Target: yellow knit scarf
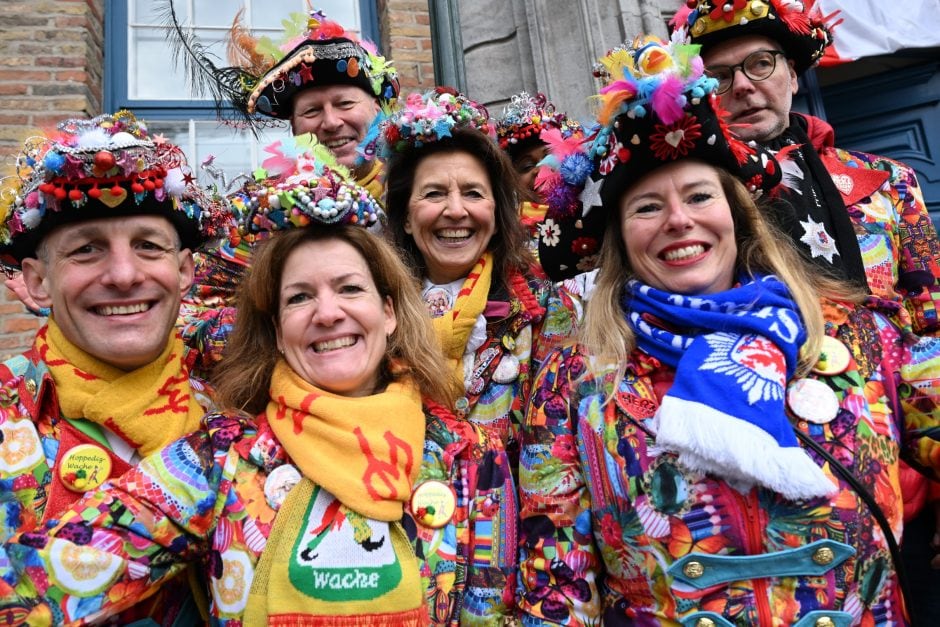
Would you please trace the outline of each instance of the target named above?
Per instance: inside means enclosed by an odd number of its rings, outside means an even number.
[[[36,345],[55,382],[61,412],[64,417],[74,419],[84,418],[107,428],[132,446],[144,457],[198,428],[204,412],[190,388],[188,371],[183,362],[184,346],[178,335],[174,334],[159,357],[148,365],[128,372],[110,366],[98,360],[74,345],[65,338],[54,319],[50,318],[47,327],[37,335]]]
[[[402,518],[404,502],[410,498],[410,491],[419,471],[425,432],[425,424],[418,388],[409,381],[391,383],[384,392],[364,397],[337,396],[321,390],[302,379],[283,360],[279,360],[273,372],[266,415],[273,431],[303,475],[324,488],[352,511],[378,521],[398,521]]]
[[[357,177],[357,183],[364,188],[377,200],[384,205],[384,187],[382,182],[382,178],[383,167],[382,162],[376,159],[369,171],[360,177]]]
[[[492,253],[486,252],[471,270],[458,293],[453,310],[431,320],[444,354],[451,366],[456,379],[462,387],[464,379],[462,365],[462,360],[470,334],[476,321],[485,309],[492,279]]]

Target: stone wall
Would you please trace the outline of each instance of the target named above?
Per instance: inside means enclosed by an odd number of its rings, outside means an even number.
[[[460,27],[464,50],[467,92],[472,97],[489,105],[492,114],[498,115],[510,96],[520,91],[543,92],[562,110],[585,121],[590,115],[589,97],[598,89],[591,74],[594,62],[611,48],[641,32],[666,36],[665,17],[679,5],[677,0],[454,0],[459,7]]]

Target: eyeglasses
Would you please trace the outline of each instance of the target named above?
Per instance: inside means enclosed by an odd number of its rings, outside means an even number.
[[[783,51],[771,50],[758,50],[751,53],[739,64],[727,66],[712,66],[705,69],[709,75],[718,80],[717,94],[723,94],[731,88],[736,70],[740,69],[748,79],[755,82],[765,80],[773,74],[776,66],[776,55],[784,55]]]

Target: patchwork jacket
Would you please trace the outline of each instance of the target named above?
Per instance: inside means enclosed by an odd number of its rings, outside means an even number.
[[[0,549],[0,614],[39,621],[51,615],[58,622],[88,623],[116,613],[148,596],[190,562],[207,577],[211,598],[209,611],[213,625],[241,625],[258,562],[275,522],[281,502],[273,497],[271,479],[291,463],[262,415],[256,422],[237,415],[209,414],[204,421],[204,429],[143,460],[138,466],[80,502],[45,533],[24,533]],[[515,492],[504,451],[486,432],[439,409],[430,410],[422,465],[417,483],[440,480],[455,490],[456,506],[444,527],[427,528],[408,510],[399,528],[405,530],[419,559],[433,625],[499,624],[501,620],[492,606],[511,606],[516,559],[515,544],[506,545],[502,539],[515,533]]]
[[[718,477],[689,471],[672,454],[658,450],[652,419],[675,372],[637,349],[622,380],[615,380],[615,368],[597,368],[579,346],[553,352],[534,381],[533,400],[526,418],[520,467],[521,535],[520,607],[525,625],[813,625],[825,617],[835,625],[905,625],[897,579],[883,532],[864,502],[840,474],[812,450],[807,451],[840,490],[834,497],[796,503],[762,487],[741,492]],[[881,314],[867,309],[834,308],[828,312],[827,332],[849,349],[848,369],[835,375],[809,375],[825,383],[839,403],[838,413],[828,423],[816,424],[791,416],[792,424],[838,460],[866,487],[886,516],[895,538],[901,538],[902,506],[898,476],[899,454],[935,474],[940,466],[940,383],[937,379],[940,344],[935,340],[905,345],[896,328]]]

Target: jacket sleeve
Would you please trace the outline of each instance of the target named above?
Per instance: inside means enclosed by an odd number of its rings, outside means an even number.
[[[571,348],[551,353],[534,381],[532,397],[525,420],[520,463],[520,581],[519,604],[526,625],[544,624],[587,625],[600,623],[600,603],[596,582],[599,567],[598,554],[593,538],[590,498],[578,454],[576,381],[584,370],[584,358]]]
[[[940,336],[940,242],[924,201],[922,192],[913,169],[899,162],[891,161],[892,175],[890,183],[897,196],[897,203],[899,215],[899,233],[898,283],[904,296],[904,303],[912,318],[914,332],[918,334]]]
[[[416,487],[429,480],[448,484],[455,491],[456,507],[449,521],[439,529],[422,523],[423,511],[413,512],[411,506],[423,508],[422,502],[409,504],[406,513],[415,523],[415,549],[422,566],[422,577],[426,586],[430,625],[479,624],[481,620],[503,622],[513,617],[517,566],[517,541],[518,507],[515,486],[508,457],[496,433],[469,422],[451,417],[434,416],[429,419],[421,469]]]
[[[0,548],[0,617],[14,617],[29,624],[84,624],[117,614],[143,600],[176,575],[188,563],[208,556],[212,532],[227,504],[231,481],[225,478],[225,469],[236,465],[227,458],[237,454],[233,448],[212,449],[219,436],[200,431],[177,441],[146,459],[116,481],[106,483],[96,492],[90,493],[46,530],[20,534]]]
[[[903,419],[902,456],[913,467],[935,480],[940,479],[940,337],[918,337],[916,343],[902,343],[902,357],[899,371],[894,376],[900,382],[897,388],[898,402]]]

